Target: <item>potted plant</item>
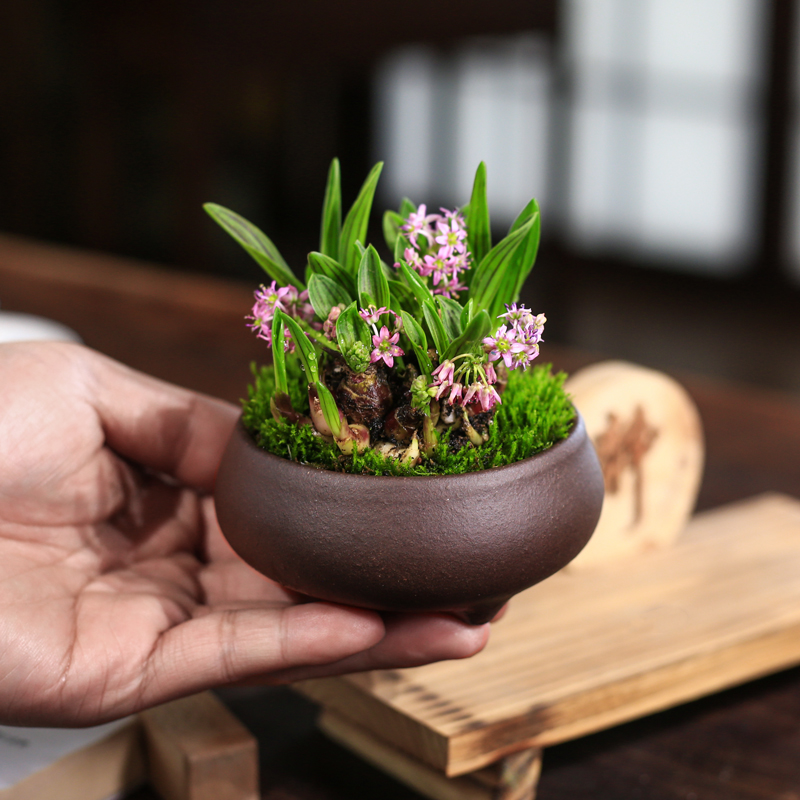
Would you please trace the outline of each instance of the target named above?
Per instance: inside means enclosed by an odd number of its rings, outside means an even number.
[[[383,232],[391,257],[386,262],[367,240],[367,224],[382,163],[373,168],[343,221],[338,160],[332,161],[323,207],[319,250],[309,253],[302,280],[286,263],[271,240],[255,226],[228,209],[209,203],[204,208],[265,270],[272,282],[259,288],[247,323],[271,348],[272,366],[256,369],[241,420],[220,466],[215,496],[220,526],[235,550],[254,567],[291,589],[317,598],[382,610],[448,611],[477,624],[491,618],[510,596],[559,570],[581,550],[597,524],[603,495],[602,474],[580,418],[562,388],[564,376],[531,364],[538,355],[545,318],[518,304],[519,293],[536,257],[541,219],[534,199],[521,211],[505,238],[492,246],[484,164],[479,165],[468,205],[436,214],[407,200],[383,216]]]

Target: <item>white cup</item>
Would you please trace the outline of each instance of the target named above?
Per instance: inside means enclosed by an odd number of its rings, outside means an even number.
[[[0,311],[0,343],[18,341],[51,340],[81,342],[80,336],[69,328],[57,322],[33,315],[8,311]]]

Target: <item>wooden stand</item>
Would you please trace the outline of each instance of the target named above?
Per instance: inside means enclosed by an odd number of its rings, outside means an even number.
[[[454,797],[534,798],[534,785],[516,796],[502,780],[493,795],[486,787],[484,768],[515,754],[542,748],[588,734],[800,663],[800,501],[779,495],[767,495],[695,516],[677,545],[595,570],[559,574],[513,599],[505,619],[495,625],[489,645],[480,655],[466,661],[445,662],[402,671],[389,671],[308,681],[297,688],[323,705],[322,728],[337,740],[436,800]],[[469,775],[469,782],[457,784],[460,795],[446,779]],[[533,784],[539,767],[531,762]]]
[[[141,713],[108,737],[80,750],[71,753],[9,788],[0,791],[0,800],[38,800],[45,797],[56,797],[68,800],[100,800],[126,792],[148,779],[164,800],[255,800],[259,797],[257,740],[210,691],[174,701]]]

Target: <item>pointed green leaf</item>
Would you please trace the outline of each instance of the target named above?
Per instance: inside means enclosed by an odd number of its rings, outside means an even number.
[[[484,337],[488,336],[491,330],[492,324],[491,320],[488,314],[485,310],[481,310],[469,323],[462,334],[451,342],[444,354],[442,358],[452,358],[480,343]]]
[[[391,210],[385,210],[382,222],[384,237],[387,245],[390,251],[394,252],[395,244],[397,239],[401,232],[401,228],[405,221],[401,215]]]
[[[318,380],[314,384],[320,404],[321,409],[325,420],[331,429],[335,437],[341,436],[341,420],[338,406],[332,394],[325,384]]]
[[[301,290],[305,288],[305,284],[296,277],[270,239],[256,226],[234,212],[222,206],[212,203],[206,203],[203,207],[206,212],[254,258],[270,277],[282,286],[291,284]]]
[[[407,311],[403,311],[401,316],[403,321],[403,330],[414,350],[421,371],[430,382],[433,366],[427,351],[428,347],[427,338],[423,329],[416,320],[412,314]]]
[[[308,264],[311,272],[318,274],[324,275],[337,283],[351,295],[355,294],[356,287],[354,277],[349,274],[340,263],[330,256],[317,252],[312,252],[308,254]]]
[[[399,235],[395,243],[394,250],[394,262],[397,263],[405,259],[405,249],[410,247],[410,244],[404,235]]]
[[[466,327],[473,317],[474,302],[471,298],[467,303],[462,310],[460,320],[462,330]]]
[[[338,159],[334,158],[331,163],[328,174],[326,189],[323,204],[320,238],[320,252],[335,259],[339,257],[339,245],[341,232],[342,218],[341,184],[340,179],[340,165]]]
[[[491,248],[490,222],[487,197],[486,176],[486,168],[485,163],[481,161],[476,172],[466,220],[468,235],[468,241],[469,249],[472,254],[473,264],[480,265],[484,258]]]
[[[462,306],[455,300],[437,294],[436,301],[445,329],[450,339],[454,339],[460,335],[462,331],[461,320]]]
[[[272,327],[272,353],[275,383],[275,390],[276,394],[282,393],[288,395],[288,384],[285,359],[285,352],[284,345],[285,341],[284,330],[284,325],[281,316],[276,314],[273,318]]]
[[[526,224],[531,223],[527,233],[521,245],[517,248],[512,257],[508,268],[502,281],[495,294],[490,310],[490,315],[494,318],[503,313],[505,304],[510,304],[518,300],[522,287],[534,264],[538,250],[541,230],[540,217],[538,205],[535,200],[531,200],[512,225],[509,232],[514,233]]]
[[[425,301],[422,306],[423,314],[425,320],[431,333],[437,352],[442,358],[449,345],[450,341],[441,319],[438,314],[434,303],[430,301]]]
[[[348,272],[355,274],[359,264],[360,258],[355,245],[356,241],[366,242],[367,238],[367,231],[370,213],[377,183],[384,163],[379,161],[372,169],[366,179],[356,199],[346,217],[341,231],[338,255],[338,259]]]
[[[410,288],[405,284],[397,280],[388,280],[388,284],[392,297],[397,300],[399,304],[403,309],[410,310],[415,305],[416,299]]]
[[[400,204],[399,210],[399,214],[404,220],[408,218],[409,215],[416,212],[417,207],[408,197],[404,197]]]
[[[315,273],[311,277],[308,286],[309,300],[317,316],[322,320],[326,320],[332,308],[340,304],[348,305],[352,302],[352,298],[344,288],[334,281],[324,275]]]
[[[361,308],[367,308],[371,303],[377,307],[389,306],[390,293],[387,279],[382,269],[379,256],[374,246],[370,245],[363,254],[358,271],[358,300]]]
[[[525,224],[499,242],[486,256],[475,271],[470,289],[470,298],[474,300],[476,308],[491,309],[509,268],[514,254],[521,244],[528,233],[533,223],[533,219],[529,219]]]
[[[434,297],[427,285],[422,278],[403,261],[401,259],[400,264],[400,273],[406,283],[421,306],[427,301],[433,302]]]
[[[527,221],[526,214],[533,217],[533,223],[523,243],[514,256],[516,279],[513,289],[507,302],[517,302],[523,285],[535,263],[539,248],[541,232],[541,220],[540,209],[535,199],[530,202],[519,216],[512,226],[510,232],[514,232]]]
[[[280,318],[283,323],[289,330],[295,345],[295,351],[298,355],[305,370],[308,383],[313,383],[319,380],[318,360],[316,351],[313,345],[297,322],[291,317],[281,310],[276,310],[275,316]]]

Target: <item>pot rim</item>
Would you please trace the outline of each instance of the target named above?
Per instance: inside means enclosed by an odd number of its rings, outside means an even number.
[[[404,483],[409,481],[416,482],[422,480],[451,481],[473,481],[486,474],[496,475],[522,469],[533,461],[549,456],[554,460],[569,455],[587,435],[583,418],[579,411],[575,408],[576,415],[569,433],[565,439],[560,440],[547,449],[521,460],[501,466],[452,475],[411,475],[407,476],[377,475],[367,475],[337,471],[305,464],[273,454],[257,445],[252,434],[244,425],[240,415],[236,429],[246,440],[249,445],[268,459],[285,465],[290,469],[297,469],[321,479],[324,474],[337,479],[345,478],[366,481],[379,481],[383,483]]]

